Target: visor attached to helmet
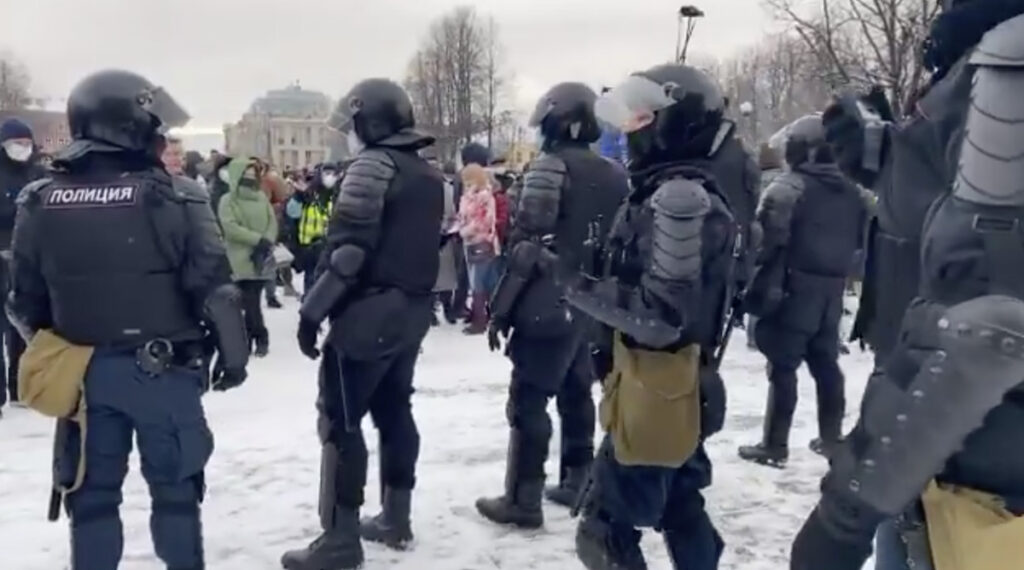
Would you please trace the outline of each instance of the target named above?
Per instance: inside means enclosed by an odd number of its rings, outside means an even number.
[[[347,97],[339,101],[327,122],[327,126],[331,129],[344,134],[352,130],[354,125],[354,118],[362,109],[362,101],[354,97]]]
[[[159,86],[139,94],[138,99],[140,106],[150,114],[159,120],[160,124],[158,131],[163,134],[172,129],[182,127],[190,121],[190,116],[184,109],[168,92]]]
[[[630,76],[625,81],[599,97],[595,104],[595,113],[598,119],[625,133],[635,132],[652,123],[657,112],[678,102],[671,95],[674,85],[661,85],[642,76]]]

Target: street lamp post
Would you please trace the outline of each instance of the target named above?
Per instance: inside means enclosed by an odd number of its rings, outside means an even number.
[[[689,44],[695,29],[697,19],[704,17],[704,12],[695,6],[689,5],[685,5],[680,8],[678,13],[677,36],[677,41],[675,53],[675,59],[677,63],[685,63]],[[685,36],[684,33],[684,20],[685,22]]]

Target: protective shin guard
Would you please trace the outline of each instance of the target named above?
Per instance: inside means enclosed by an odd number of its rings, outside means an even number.
[[[320,515],[323,533],[306,548],[286,552],[281,559],[282,566],[287,570],[355,570],[363,566],[364,556],[359,534],[359,516],[358,509],[338,504],[339,453],[336,447],[330,443],[324,443],[322,453],[320,495]]]
[[[476,503],[476,507],[482,516],[498,524],[513,525],[521,528],[532,529],[540,528],[543,524],[542,498],[544,487],[544,479],[523,480],[520,474],[520,466],[523,461],[523,454],[529,452],[524,447],[523,437],[518,430],[512,429],[510,436],[506,469],[505,492],[503,496],[492,498],[480,498]]]

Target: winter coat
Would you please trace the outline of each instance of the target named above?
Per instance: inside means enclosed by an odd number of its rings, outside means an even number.
[[[434,287],[434,292],[453,291],[457,288],[458,272],[456,253],[457,241],[450,238],[439,251],[440,260],[438,277]],[[458,225],[458,214],[454,197],[454,186],[449,182],[445,182],[445,193],[444,216],[442,220],[442,235],[446,235],[452,232]]]
[[[461,198],[461,202],[459,210],[460,233],[466,248],[487,243],[493,244],[496,253],[497,251],[496,207],[494,195],[490,187],[467,187]]]
[[[504,191],[494,193],[496,224],[496,233],[499,244],[505,244],[507,238],[510,221],[510,201],[508,195]]]
[[[240,158],[232,160],[228,167],[230,174],[229,191],[220,201],[218,210],[233,276],[236,281],[249,280],[269,280],[273,278],[274,268],[272,263],[268,263],[262,268],[257,268],[251,259],[254,249],[262,238],[274,244],[277,237],[278,227],[275,213],[265,193],[259,188],[243,188],[238,185],[245,170],[252,162],[248,159]]]
[[[46,176],[46,172],[36,161],[34,157],[23,163],[10,160],[4,151],[0,148],[0,249],[10,249],[17,207],[16,200],[20,192],[28,183]]]

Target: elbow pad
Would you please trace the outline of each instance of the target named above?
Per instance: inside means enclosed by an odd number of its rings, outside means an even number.
[[[490,302],[491,320],[496,322],[506,320],[512,312],[521,293],[535,273],[535,269],[540,261],[542,246],[532,241],[522,241],[516,245],[510,253],[507,268],[496,287]]]
[[[237,287],[231,284],[225,284],[212,291],[207,297],[203,306],[204,318],[214,331],[216,335],[218,349],[223,367],[227,370],[244,370],[248,362],[250,347],[243,316],[241,305],[241,295]]]
[[[329,259],[327,270],[322,273],[313,286],[306,294],[300,309],[300,314],[303,319],[311,322],[320,323],[328,316],[333,308],[347,296],[356,280],[357,275],[365,263],[366,253],[364,249],[352,244],[344,244],[332,252]]]

